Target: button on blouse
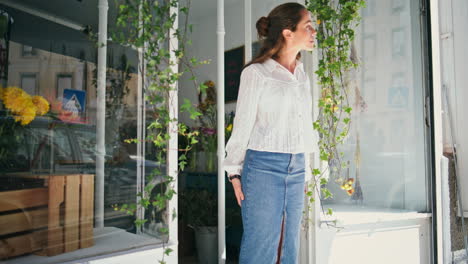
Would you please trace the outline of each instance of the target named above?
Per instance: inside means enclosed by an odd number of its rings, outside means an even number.
[[[312,109],[312,101],[310,81],[303,68],[303,63],[297,60],[294,74],[271,58],[262,63],[254,63],[243,69],[241,76],[235,117],[234,117],[232,134],[226,145],[226,155],[223,165],[228,175],[241,174],[245,155],[247,149],[286,153],[305,153],[306,181],[311,179],[310,160],[310,155],[318,138],[316,132],[313,128]]]

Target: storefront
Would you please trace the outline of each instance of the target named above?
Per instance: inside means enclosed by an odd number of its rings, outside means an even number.
[[[360,185],[351,197],[332,181],[328,186],[335,197],[313,204],[314,210],[310,214],[311,222],[304,222],[300,263],[429,263],[436,257],[435,238],[436,223],[433,219],[436,189],[433,181],[438,173],[433,154],[436,150],[434,129],[436,125],[431,115],[438,112],[431,104],[436,86],[432,86],[430,36],[428,3],[421,1],[369,1],[362,11],[362,20],[356,31],[355,49],[361,66],[350,78],[351,83],[349,92],[353,107],[352,126],[348,138],[342,149],[350,165],[346,173]],[[248,59],[247,43],[254,43],[252,50],[255,54],[256,30],[254,24],[259,17],[268,14],[271,8],[285,1],[245,1],[244,6],[227,1],[224,15],[225,27],[225,67],[236,60],[228,56],[240,49]],[[194,18],[195,30],[193,36],[194,47],[193,54],[201,54],[215,60],[216,38],[208,32],[220,32],[213,10],[206,10],[204,14]],[[313,73],[317,68],[318,54],[313,52],[302,57],[308,72]],[[207,79],[216,80],[216,64],[210,64],[199,74]],[[229,100],[230,88],[226,81],[226,112],[235,111],[235,100]],[[314,79],[313,98],[320,96],[319,88]],[[334,212],[331,217],[326,214],[330,207]],[[314,117],[318,114],[317,102],[315,102]],[[319,157],[315,156],[315,167],[319,162]],[[235,197],[226,196],[226,202]],[[244,18],[237,15],[244,13]]]
[[[173,141],[164,164],[156,162],[154,148],[144,138],[152,113],[145,101],[146,89],[140,51],[133,47],[123,47],[110,41],[115,25],[118,8],[113,1],[54,0],[41,3],[31,0],[0,0],[3,36],[0,40],[0,77],[3,87],[16,87],[10,91],[40,97],[48,102],[50,109],[44,116],[39,113],[31,120],[16,122],[4,112],[0,115],[2,140],[0,144],[0,257],[7,263],[54,263],[73,262],[106,263],[153,263],[165,256],[166,263],[185,263],[181,247],[187,231],[168,212],[177,212],[179,195],[175,195],[164,212],[134,206],[132,215],[115,208],[137,203],[141,190],[148,188],[148,177],[154,169],[170,172],[177,168],[177,140]],[[447,228],[442,228],[442,141],[442,107],[438,1],[368,0],[361,14],[363,19],[356,30],[355,49],[361,66],[350,76],[353,113],[350,133],[341,150],[351,166],[345,173],[356,180],[356,191],[351,197],[332,182],[327,186],[335,196],[320,202],[318,195],[308,215],[311,221],[303,223],[301,242],[301,263],[443,263],[443,235]],[[236,75],[226,69],[242,66],[258,50],[255,21],[283,1],[226,1],[224,8],[216,8],[217,0],[192,2],[190,22],[194,26],[190,37],[193,43],[188,55],[212,61],[195,72],[201,82],[214,80],[214,86],[224,88],[223,110],[227,115],[236,109]],[[238,246],[240,230],[219,228],[218,254],[222,264],[226,259],[226,240],[231,242],[227,251],[228,264],[236,261],[232,248]],[[182,77],[171,107],[176,118],[184,97],[197,102],[196,90],[188,77]],[[320,91],[313,73],[317,67],[318,54],[303,53],[303,61],[313,83],[313,98],[318,98]],[[234,197],[220,180],[218,202],[229,207]],[[152,193],[162,192],[163,176],[151,178]],[[191,126],[198,126],[185,114],[180,114],[180,121]],[[218,174],[211,170],[213,178],[224,179],[224,168],[218,168]],[[225,207],[221,206],[218,217],[225,224]],[[180,174],[183,184],[190,182],[188,174]],[[315,154],[313,165],[320,168],[319,157]],[[158,232],[161,227],[169,229],[169,235]],[[194,167],[192,175],[207,169]],[[316,99],[313,115],[317,118],[318,110]],[[134,221],[145,219],[141,228]],[[334,211],[332,216],[325,214],[329,207]],[[164,256],[165,248],[170,248],[174,251]],[[127,143],[126,139],[137,139],[134,144]],[[96,45],[96,38],[107,45]],[[206,155],[198,162],[207,163]],[[225,23],[220,28],[219,15]],[[175,180],[175,191],[181,185]]]

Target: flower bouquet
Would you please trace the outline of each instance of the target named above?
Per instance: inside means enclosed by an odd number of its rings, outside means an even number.
[[[16,152],[16,148],[19,143],[19,139],[18,134],[19,130],[28,125],[38,116],[46,115],[50,108],[49,102],[41,96],[31,96],[19,87],[14,87],[0,88],[0,101],[3,109],[0,113],[0,167],[4,169],[12,167],[16,159],[12,153]]]

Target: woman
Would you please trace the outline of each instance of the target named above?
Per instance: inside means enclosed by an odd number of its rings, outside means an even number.
[[[310,82],[299,59],[301,50],[312,51],[316,32],[313,27],[310,14],[303,5],[296,3],[285,3],[274,8],[267,17],[262,17],[256,22],[259,38],[263,39],[263,44],[258,56],[244,67],[242,72],[232,134],[226,146],[227,154],[223,165],[233,186],[238,203],[241,207],[244,232],[242,238],[239,263],[243,264],[252,263],[297,263],[298,256],[300,224],[304,205],[305,182],[310,179],[309,154],[316,139],[313,128]]]

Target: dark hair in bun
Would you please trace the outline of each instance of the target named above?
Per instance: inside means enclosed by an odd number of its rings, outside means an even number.
[[[295,31],[298,24],[302,18],[302,12],[307,9],[301,4],[294,2],[280,4],[270,12],[267,17],[263,16],[256,22],[256,25],[258,36],[261,41],[261,46],[259,54],[250,62],[244,66],[244,68],[254,63],[261,63],[270,58],[277,58],[279,52],[284,45],[285,42],[282,33],[283,29],[288,29],[292,31]],[[299,52],[296,59],[300,59],[300,54]]]
[[[259,36],[263,37],[267,37],[268,33],[268,29],[270,22],[268,17],[263,16],[256,22],[256,26],[257,30]]]

